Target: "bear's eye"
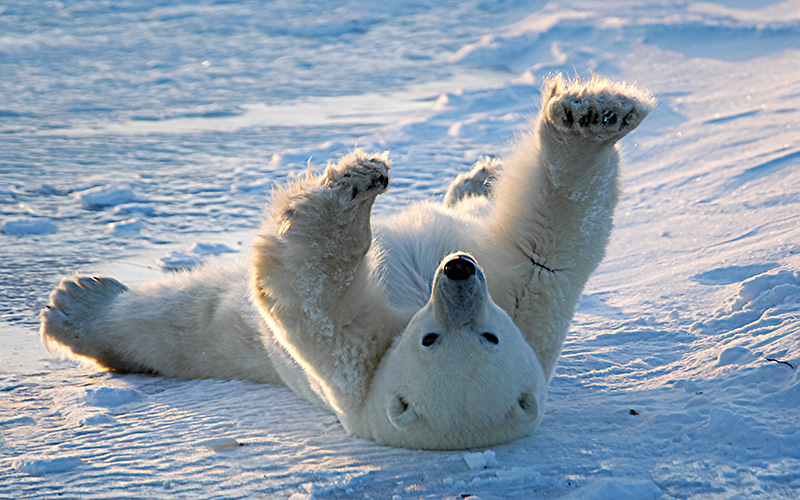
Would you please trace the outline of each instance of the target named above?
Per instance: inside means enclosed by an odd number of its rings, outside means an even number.
[[[496,345],[500,342],[497,336],[491,333],[487,332],[486,332],[482,334],[482,336],[485,340],[494,345]]]
[[[422,339],[422,345],[425,347],[429,347],[433,345],[436,341],[438,339],[439,335],[434,333],[427,333]]]

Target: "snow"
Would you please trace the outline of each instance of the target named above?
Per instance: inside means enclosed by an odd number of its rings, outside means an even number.
[[[144,226],[143,222],[137,217],[121,221],[109,223],[107,226],[109,233],[115,236],[132,235],[138,234]]]
[[[30,475],[42,475],[58,473],[62,473],[73,470],[84,463],[79,457],[71,457],[66,456],[57,458],[45,457],[21,458],[13,461],[12,468],[19,472]]]
[[[206,260],[206,256],[213,256],[228,253],[234,253],[237,251],[222,243],[195,243],[186,250],[182,251],[174,250],[155,260],[163,271],[180,271],[192,269],[203,264]]]
[[[74,197],[84,209],[91,210],[97,210],[108,206],[112,206],[136,200],[136,196],[130,188],[113,186],[97,186],[92,188],[75,193]]]
[[[156,211],[154,206],[150,204],[132,203],[124,203],[126,204],[121,204],[114,207],[114,215],[126,215],[149,216],[153,215]]]
[[[164,271],[175,271],[188,270],[196,267],[202,264],[204,261],[203,256],[188,252],[172,251],[167,254],[157,259],[156,262]]]
[[[659,487],[650,480],[619,478],[607,478],[595,482],[577,489],[569,494],[562,497],[565,500],[608,500],[625,499],[656,500],[662,496],[663,492]]]
[[[799,0],[676,2],[469,0],[371,3],[361,0],[301,5],[295,2],[158,2],[89,0],[80,2],[6,2],[0,12],[0,225],[0,498],[482,498],[680,499],[795,498],[800,490],[800,155],[796,138],[800,114],[800,4]],[[38,312],[57,280],[78,270],[115,275],[130,285],[209,260],[241,257],[274,183],[295,179],[354,148],[392,152],[392,185],[374,207],[377,214],[390,214],[409,201],[442,196],[450,180],[484,155],[500,156],[538,108],[541,79],[556,71],[584,78],[595,72],[651,89],[660,104],[640,128],[623,141],[622,195],[606,259],[587,285],[556,372],[543,421],[533,436],[487,450],[437,452],[391,449],[349,437],[334,418],[282,388],[216,380],[176,380],[104,373],[91,363],[49,358],[38,341]]]
[[[188,250],[189,253],[206,256],[207,255],[218,255],[226,253],[234,253],[237,251],[222,243],[194,243]]]
[[[496,458],[496,453],[491,450],[487,450],[483,452],[464,453],[462,456],[469,469],[473,470],[478,469],[482,469],[492,467],[498,467],[499,465]]]
[[[19,217],[13,217],[0,222],[0,232],[7,235],[32,235],[51,234],[57,232],[57,226],[51,220]]]

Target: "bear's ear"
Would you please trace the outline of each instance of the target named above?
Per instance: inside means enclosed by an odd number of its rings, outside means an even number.
[[[393,394],[387,408],[387,416],[392,424],[399,429],[403,428],[407,426],[418,419],[419,417],[411,408],[409,404],[400,396]]]

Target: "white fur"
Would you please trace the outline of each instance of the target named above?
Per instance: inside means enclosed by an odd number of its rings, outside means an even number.
[[[508,441],[532,433],[543,412],[547,388],[583,285],[604,255],[617,199],[618,155],[614,144],[641,122],[654,105],[651,97],[628,86],[596,78],[584,84],[555,77],[545,87],[541,114],[498,171],[490,161],[459,177],[449,191],[447,204],[419,203],[387,221],[370,221],[373,199],[385,190],[390,166],[386,154],[371,155],[357,151],[328,166],[323,174],[275,191],[268,220],[258,234],[250,263],[191,272],[130,290],[112,278],[79,276],[61,281],[42,315],[43,342],[94,359],[111,369],[183,377],[238,378],[288,386],[302,396],[336,413],[348,432],[389,445],[433,449],[471,448]],[[475,272],[457,280],[445,269],[457,259],[476,259]],[[434,345],[422,345],[429,333],[436,333]]]

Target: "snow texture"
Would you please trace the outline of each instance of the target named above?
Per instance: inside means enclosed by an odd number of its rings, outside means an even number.
[[[795,499],[800,488],[800,159],[796,130],[800,119],[800,1],[641,2],[570,0],[563,2],[458,0],[374,3],[361,0],[332,2],[155,2],[138,0],[63,2],[12,0],[0,7],[0,222],[0,498],[368,498]],[[393,181],[374,211],[392,213],[411,199],[442,198],[450,180],[484,155],[500,157],[537,108],[541,79],[554,71],[584,78],[596,73],[652,90],[660,104],[640,128],[623,141],[622,192],[607,257],[586,287],[550,389],[545,417],[534,436],[488,450],[422,452],[387,448],[347,436],[334,418],[282,388],[213,380],[176,380],[99,372],[96,366],[48,358],[38,341],[38,312],[60,278],[78,271],[111,273],[131,285],[162,273],[151,262],[173,249],[203,261],[203,247],[183,251],[193,242],[215,242],[237,250],[247,245],[273,184],[297,178],[354,148],[391,152]],[[142,225],[134,231],[108,229],[135,217]]]
[[[52,234],[57,231],[57,226],[51,221],[44,219],[40,219],[16,217],[10,218],[0,222],[0,232],[9,235],[31,235]]]
[[[86,190],[75,193],[74,198],[78,200],[83,208],[89,210],[98,210],[109,206],[113,206],[136,200],[136,197],[130,188],[109,186],[98,186]]]
[[[165,255],[155,260],[163,271],[183,271],[191,269],[201,265],[206,261],[206,257],[228,253],[233,253],[237,251],[222,243],[195,243],[191,247],[184,251],[172,251]]]

